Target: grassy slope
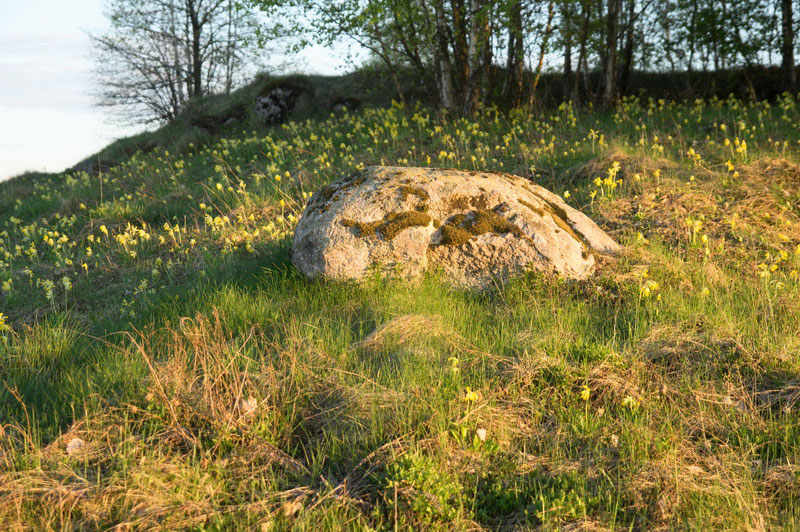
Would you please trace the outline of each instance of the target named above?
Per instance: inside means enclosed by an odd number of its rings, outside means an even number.
[[[236,132],[208,144],[138,154],[101,177],[31,175],[0,185],[0,381],[0,522],[27,529],[105,528],[116,525],[161,529],[287,528],[319,529],[529,527],[588,529],[794,529],[800,519],[799,363],[800,171],[795,164],[799,110],[788,99],[780,105],[709,102],[688,106],[630,101],[611,114],[559,110],[505,118],[490,111],[474,120],[441,120],[426,109],[383,108],[290,124],[264,133]],[[411,285],[376,278],[359,285],[307,282],[288,262],[291,230],[310,192],[364,164],[427,165],[507,171],[533,178],[583,208],[627,246],[623,257],[603,264],[596,278],[579,283],[533,274],[486,294],[455,292],[433,275]]]

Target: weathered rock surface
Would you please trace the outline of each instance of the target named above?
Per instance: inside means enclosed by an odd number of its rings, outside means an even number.
[[[556,273],[569,278],[583,279],[594,272],[596,262],[593,253],[614,254],[620,246],[585,215],[567,205],[559,196],[523,178],[500,173],[397,167],[371,167],[320,189],[312,196],[296,228],[292,251],[292,261],[307,277],[343,280],[364,278],[372,270],[414,277],[429,269],[438,269],[457,286],[481,288],[531,269]]]
[[[255,113],[264,123],[269,124],[281,123],[287,118],[294,105],[297,94],[292,89],[284,87],[274,87],[266,94],[257,98],[255,104]]]

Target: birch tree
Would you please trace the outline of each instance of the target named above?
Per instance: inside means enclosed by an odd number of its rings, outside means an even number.
[[[110,27],[105,33],[92,35],[98,89],[96,94],[98,106],[113,108],[122,122],[146,122],[173,120],[191,99],[213,92],[229,92],[244,80],[250,66],[255,63],[258,51],[257,22],[251,13],[241,8],[235,0],[111,0],[105,5]]]

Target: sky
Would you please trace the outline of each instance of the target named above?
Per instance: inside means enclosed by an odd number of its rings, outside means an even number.
[[[62,171],[94,153],[115,139],[138,132],[142,128],[114,124],[106,114],[110,110],[93,108],[90,42],[87,32],[99,32],[106,26],[103,10],[103,0],[0,0],[0,181],[29,170],[48,171]],[[301,70],[323,74],[341,73],[345,56],[320,48],[306,50],[294,64]]]

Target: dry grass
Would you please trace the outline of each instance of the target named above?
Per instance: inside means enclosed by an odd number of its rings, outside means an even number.
[[[414,315],[399,316],[380,326],[354,345],[355,349],[373,353],[380,351],[399,347],[423,340],[442,338],[452,338],[453,331],[444,326],[441,319],[435,316]],[[452,341],[458,341],[456,336]]]

